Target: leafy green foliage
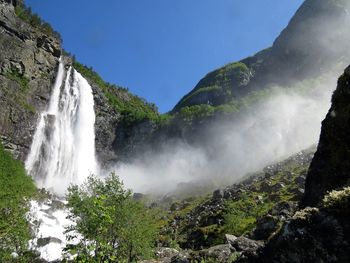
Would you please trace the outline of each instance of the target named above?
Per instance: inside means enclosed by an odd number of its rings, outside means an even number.
[[[156,105],[153,103],[148,103],[143,99],[128,92],[128,89],[117,86],[106,82],[91,68],[89,68],[75,61],[74,64],[74,68],[82,74],[86,78],[96,85],[101,89],[108,100],[111,106],[118,112],[122,114],[124,122],[128,124],[145,120],[149,120],[158,122],[160,119]]]
[[[115,174],[111,174],[104,182],[91,175],[83,186],[71,186],[68,190],[67,201],[71,211],[70,217],[76,224],[67,229],[68,237],[72,239],[76,236],[76,232],[80,233],[83,237],[77,245],[68,245],[66,249],[70,254],[76,254],[76,262],[109,262],[124,261],[133,262],[140,258],[147,258],[152,255],[156,234],[156,229],[151,212],[145,208],[143,204],[133,200],[129,190],[125,190],[122,183]]]
[[[24,168],[20,161],[14,160],[10,154],[5,151],[1,143],[0,144],[0,226],[0,257],[3,262],[26,262],[25,259],[27,253],[27,248],[30,237],[30,229],[25,215],[28,210],[28,205],[26,200],[34,195],[36,190],[32,179],[28,176],[27,176]],[[12,251],[18,253],[18,258],[13,259],[11,255]]]
[[[32,13],[31,8],[26,6],[22,4],[18,4],[15,8],[15,12],[17,16],[25,22],[36,28],[40,29],[43,33],[54,36],[61,40],[60,34],[54,30],[51,26],[51,25],[44,21],[36,14]]]

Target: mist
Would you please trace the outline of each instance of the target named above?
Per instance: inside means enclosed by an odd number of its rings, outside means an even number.
[[[271,83],[288,83],[287,86],[270,86],[271,95],[253,105],[243,109],[231,119],[213,122],[211,126],[200,135],[203,141],[202,145],[190,143],[181,140],[164,142],[160,150],[156,152],[150,150],[127,163],[118,163],[108,171],[114,170],[121,178],[127,187],[137,192],[163,194],[170,193],[188,184],[194,186],[209,184],[213,188],[229,183],[233,183],[249,173],[258,171],[264,167],[288,157],[317,143],[319,138],[321,123],[330,107],[331,96],[337,85],[337,80],[344,68],[349,62],[350,55],[348,45],[350,38],[349,31],[346,26],[350,20],[349,11],[350,3],[341,0],[331,12],[327,9],[334,4],[331,0],[317,10],[319,15],[313,16],[313,11],[310,7],[313,0],[304,2],[303,12],[298,12],[291,21],[288,27],[274,43],[274,49],[282,53],[276,57],[282,60],[275,62],[277,66],[284,65],[285,72],[277,71],[271,75],[274,79]],[[346,7],[343,12],[335,11],[340,6]],[[301,76],[304,81],[292,79],[296,75]],[[300,18],[309,12],[305,21]],[[298,54],[297,58],[288,54]],[[282,61],[289,58],[292,60],[287,62]]]
[[[197,147],[180,140],[176,142],[165,142],[160,151],[156,152],[149,151],[128,163],[120,163],[113,168],[121,178],[126,186],[136,192],[164,194],[175,191],[179,185],[184,187],[186,183],[199,186],[208,184],[212,187],[218,187],[226,183],[233,183],[248,173],[257,171],[265,166],[283,159],[316,143],[319,136],[321,124],[330,106],[331,92],[335,89],[337,78],[335,73],[333,77],[328,76],[316,85],[312,87],[306,87],[310,82],[298,83],[293,87],[275,87],[271,89],[271,96],[259,102],[252,107],[242,110],[234,120],[228,121],[216,121],[205,133],[203,147]]]

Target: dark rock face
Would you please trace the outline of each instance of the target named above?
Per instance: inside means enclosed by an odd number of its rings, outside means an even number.
[[[89,82],[92,88],[94,98],[95,122],[95,142],[96,152],[99,163],[103,166],[117,159],[116,153],[113,147],[113,143],[116,137],[116,126],[120,120],[120,114],[113,109],[109,104],[107,99],[99,87],[93,83]]]
[[[305,208],[298,211],[283,224],[282,228],[273,235],[258,254],[258,261],[253,257],[248,257],[245,262],[350,262],[350,231],[349,214],[350,208],[349,181],[350,155],[349,151],[350,139],[348,132],[350,128],[350,68],[347,68],[344,73],[339,79],[337,88],[333,95],[331,108],[322,124],[321,136],[318,147],[310,166],[306,179],[305,192],[300,206]],[[262,225],[255,230],[257,236],[264,235],[264,229]],[[262,220],[262,223],[272,226],[272,222]],[[303,183],[300,178],[295,183]]]
[[[317,76],[330,69],[343,58],[345,63],[350,56],[349,50],[347,46],[349,34],[348,25],[350,20],[350,16],[346,8],[347,0],[336,1],[328,0],[306,0],[299,9],[286,27],[275,41],[273,46],[239,62],[229,64],[206,75],[196,86],[193,90],[183,97],[179,103],[175,106],[173,111],[179,111],[182,107],[201,104],[207,104],[216,106],[227,102],[231,99],[243,96],[253,90],[261,89],[275,85],[289,85],[295,81]]]
[[[326,192],[335,189],[342,187],[350,184],[350,136],[349,132],[350,128],[350,68],[347,68],[343,76],[340,77],[337,88],[333,95],[331,108],[322,124],[322,127],[319,144],[306,179],[305,193],[302,204],[304,206],[313,206],[320,202]]]
[[[345,211],[336,212],[328,209],[308,208],[298,211],[289,222],[284,225],[279,234],[272,239],[263,250],[258,262],[301,262],[349,262],[350,256],[350,225],[348,221],[349,213]],[[257,262],[251,259],[251,262]]]
[[[52,85],[55,78],[58,61],[61,51],[60,44],[60,40],[54,36],[50,36],[45,34],[25,23],[14,14],[14,6],[18,1],[0,1],[0,45],[2,49],[0,53],[0,132],[2,141],[7,149],[11,151],[16,158],[24,160],[29,150],[39,114],[46,106],[49,100]]]

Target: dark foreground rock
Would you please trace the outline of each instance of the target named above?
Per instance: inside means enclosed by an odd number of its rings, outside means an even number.
[[[349,186],[350,178],[349,170],[350,166],[350,137],[348,132],[350,128],[350,68],[347,68],[338,81],[338,86],[332,98],[332,106],[322,124],[321,134],[318,148],[312,161],[306,180],[305,194],[302,201],[303,209],[298,211],[284,223],[280,230],[271,237],[264,248],[259,251],[258,260],[254,257],[250,257],[240,262],[293,262],[297,263],[308,262],[350,262],[350,190]]]

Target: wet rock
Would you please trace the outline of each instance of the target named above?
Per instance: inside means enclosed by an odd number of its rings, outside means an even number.
[[[38,238],[37,242],[37,246],[39,247],[43,247],[47,245],[47,244],[54,243],[59,243],[59,244],[63,242],[59,239],[54,237],[46,237],[44,238]]]

